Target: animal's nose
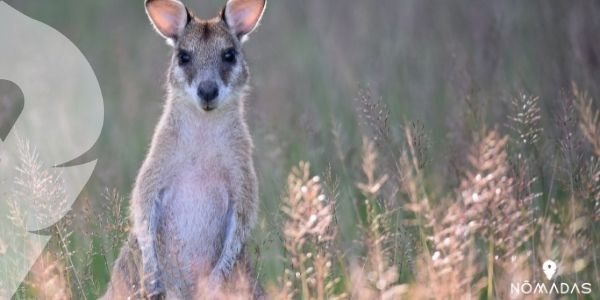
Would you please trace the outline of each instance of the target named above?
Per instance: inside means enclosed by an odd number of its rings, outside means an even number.
[[[213,100],[218,96],[219,92],[218,85],[213,81],[204,81],[199,84],[197,93],[199,97],[203,100],[207,102],[209,102]]]

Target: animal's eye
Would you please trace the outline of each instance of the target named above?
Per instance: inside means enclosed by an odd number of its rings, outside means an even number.
[[[237,52],[235,49],[231,48],[226,50],[225,50],[222,55],[222,58],[223,62],[229,63],[232,64],[236,63],[236,60]]]
[[[179,50],[178,57],[179,63],[180,65],[184,65],[190,62],[191,58],[190,54],[188,52],[181,50],[180,52]]]

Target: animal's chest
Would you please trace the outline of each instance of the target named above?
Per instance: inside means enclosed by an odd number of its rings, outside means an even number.
[[[174,173],[172,179],[170,193],[166,193],[163,204],[177,216],[179,217],[180,229],[185,229],[192,225],[197,228],[205,226],[219,225],[213,223],[223,219],[231,201],[231,195],[230,172],[226,166],[218,161],[197,159],[192,157],[188,162],[184,162],[174,169]],[[213,227],[212,230],[215,231],[218,229]],[[194,222],[194,224],[188,224],[188,222]]]
[[[191,273],[204,273],[210,270],[221,252],[225,233],[232,214],[232,188],[231,179],[237,171],[227,163],[227,152],[205,151],[194,152],[181,152],[173,164],[172,174],[161,198],[161,205],[164,209],[164,214],[161,218],[160,230],[164,237],[164,247],[167,253],[177,253],[169,257],[176,258],[178,264],[189,266]]]

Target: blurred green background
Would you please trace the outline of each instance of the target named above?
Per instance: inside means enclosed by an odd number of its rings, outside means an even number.
[[[512,97],[521,91],[540,96],[544,123],[552,122],[560,111],[561,100],[574,81],[596,99],[600,99],[600,1],[519,1],[344,0],[270,0],[261,26],[245,45],[252,75],[252,91],[248,100],[248,119],[256,144],[255,159],[260,181],[261,201],[260,221],[253,237],[253,244],[260,247],[259,275],[264,282],[271,282],[282,272],[281,255],[279,200],[284,192],[286,176],[291,166],[302,160],[310,160],[316,173],[323,173],[330,168],[342,182],[355,182],[359,175],[354,172],[360,164],[360,141],[362,135],[377,137],[370,123],[375,122],[363,113],[365,109],[359,90],[369,90],[374,103],[389,110],[389,118],[383,120],[393,136],[400,136],[404,122],[417,121],[428,135],[430,185],[433,191],[441,193],[454,176],[451,157],[465,155],[470,137],[462,133],[469,123],[463,118],[465,107],[475,106],[483,111],[487,123],[504,125]],[[151,27],[144,12],[143,1],[103,0],[55,0],[51,1],[7,0],[8,4],[29,16],[57,29],[77,45],[90,62],[98,77],[105,101],[105,123],[100,140],[86,157],[99,160],[96,171],[65,224],[72,242],[76,271],[85,274],[87,295],[101,294],[108,279],[108,270],[117,255],[118,243],[110,237],[110,230],[99,219],[110,222],[106,210],[116,210],[107,203],[104,191],[115,189],[127,198],[162,108],[166,70],[171,50]],[[342,190],[337,214],[343,238],[350,250],[356,233],[352,199],[352,184]],[[184,1],[200,17],[213,17],[224,4],[224,0]],[[393,155],[384,155],[390,165],[394,165]],[[550,131],[545,133],[550,138],[558,134]],[[2,47],[10,46],[10,41],[2,41]]]

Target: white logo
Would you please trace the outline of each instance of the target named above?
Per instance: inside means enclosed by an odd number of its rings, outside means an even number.
[[[564,295],[583,294],[587,295],[592,293],[592,285],[588,282],[583,283],[579,282],[574,283],[562,282],[556,280],[549,283],[525,280],[525,281],[516,283],[511,282],[510,286],[511,294],[511,298],[518,298],[522,295]],[[542,269],[548,280],[552,280],[556,274],[558,269],[557,263],[551,260],[546,260],[542,265]]]
[[[548,280],[551,280],[555,274],[557,270],[557,265],[554,261],[550,260],[548,260],[543,263],[543,271],[545,274]]]
[[[20,89],[24,99],[24,106],[21,113],[10,126],[8,134],[0,136],[0,289],[11,297],[51,237],[35,233],[50,227],[66,215],[91,175],[97,161],[92,161],[78,165],[69,162],[79,157],[94,145],[100,134],[104,117],[102,94],[96,77],[89,63],[75,45],[64,36],[47,25],[27,17],[0,0],[0,80]]]

